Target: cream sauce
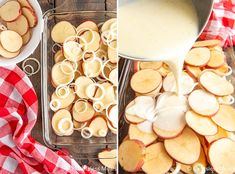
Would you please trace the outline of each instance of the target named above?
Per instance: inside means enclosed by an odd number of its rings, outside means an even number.
[[[148,60],[155,61],[163,61],[169,65],[176,78],[178,90],[178,95],[180,92],[180,79],[182,71],[184,59],[185,56],[197,38],[199,32],[198,29],[199,23],[196,11],[191,0],[134,0],[119,4],[118,13],[119,49],[119,53],[133,58],[137,58],[144,61]]]

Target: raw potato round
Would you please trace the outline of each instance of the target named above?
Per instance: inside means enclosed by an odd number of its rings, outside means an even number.
[[[177,161],[182,163],[185,164],[192,164],[198,160],[200,153],[201,147],[199,139],[197,136],[190,128],[186,127],[183,131],[182,134],[175,138],[167,140],[164,140],[164,145],[169,155]]]
[[[162,80],[162,78],[158,71],[157,71],[150,69],[145,69],[147,70],[142,70],[135,73],[132,77],[130,83],[131,87],[134,91],[142,94],[147,93],[148,93],[154,90],[161,84]]]
[[[117,46],[117,41],[115,40],[111,42],[110,45],[115,48],[115,49],[114,49],[110,47],[108,47],[108,57],[111,63],[117,63],[118,59],[117,48],[116,49]]]
[[[53,28],[51,32],[51,36],[53,41],[57,43],[63,43],[68,37],[76,35],[76,32],[74,26],[70,23],[66,21],[62,21],[58,23],[53,27]]]
[[[127,113],[126,110],[132,106],[134,105],[134,100],[132,101],[126,106],[125,113],[125,117],[128,122],[135,124],[137,124],[145,121],[145,119],[141,118],[136,115],[132,115]]]
[[[99,153],[98,156],[99,160],[104,166],[109,168],[112,169],[116,169],[117,165],[117,150],[115,149],[111,150],[104,150],[104,151]]]
[[[219,96],[223,96],[232,94],[234,92],[234,88],[232,84],[228,81],[222,77],[215,73],[211,71],[205,71],[200,75],[199,80],[200,84],[207,90],[213,94]]]
[[[74,119],[75,120],[79,122],[85,122],[91,119],[92,119],[95,114],[95,111],[92,106],[89,102],[85,103],[87,104],[87,110],[85,112],[77,112],[75,108],[76,107],[80,108],[79,109],[81,108],[81,111],[84,109],[85,109],[84,106],[84,101],[77,101],[76,104],[75,103],[72,110],[72,114]]]
[[[94,83],[90,78],[83,76],[81,76],[79,77],[75,80],[75,84],[77,85],[78,89],[75,88],[76,94],[79,96],[77,97],[88,99],[90,98],[86,95],[86,89],[89,85]]]
[[[93,131],[93,135],[96,137],[105,137],[107,135],[108,131],[108,127],[105,119],[101,116],[96,116],[98,117],[93,118],[89,126],[89,129],[90,127]],[[105,135],[101,135],[100,132],[101,131],[105,132]]]
[[[30,3],[29,4],[28,0],[18,0],[18,1],[21,5],[23,7],[27,7],[32,9],[32,7]]]
[[[211,119],[212,118],[205,117],[198,114],[192,111],[188,111],[186,114],[186,121],[189,127],[190,127],[196,132],[201,135],[205,135],[203,136],[210,135],[215,135],[217,132],[218,131],[217,126]]]
[[[228,138],[223,138],[221,139],[220,139],[211,144],[208,154],[209,154],[209,159],[212,166],[215,171],[220,174],[230,174],[235,173],[235,142]]]
[[[58,50],[54,56],[54,59],[55,63],[61,62],[61,61],[65,60],[65,58],[63,54],[62,50],[59,50],[59,52]]]
[[[22,37],[23,41],[23,45],[25,45],[30,41],[31,37],[31,30],[27,30],[29,31],[24,35]]]
[[[157,139],[157,135],[153,132],[151,133],[147,133],[140,130],[137,125],[131,124],[130,123],[128,134],[130,139],[132,140],[136,139],[134,140],[138,140],[144,143],[146,146],[152,143]]]
[[[192,78],[197,79],[198,79],[198,78],[200,75],[202,71],[200,68],[201,67],[196,67],[188,65],[185,65],[185,69],[186,71]]]
[[[94,60],[90,60],[94,58],[90,58],[88,59],[87,60],[87,61],[82,63],[83,70],[84,74],[86,74],[88,77],[93,78],[99,76],[101,73],[102,67],[101,67],[102,65],[98,58]]]
[[[52,80],[54,85],[57,86],[61,84],[67,84],[71,82],[72,82],[72,81],[74,77],[74,73],[66,74],[63,73],[60,66],[61,66],[62,62],[58,62],[60,63],[56,63],[53,67],[51,72],[52,74]],[[69,63],[67,62],[63,62],[69,65],[67,66],[73,66]]]
[[[207,46],[213,47],[218,45],[222,42],[219,40],[206,40],[202,41],[198,41],[194,43],[193,47],[209,47]]]
[[[228,105],[220,105],[220,109],[219,110],[212,118],[213,121],[218,125],[224,129],[228,131],[235,131],[235,110],[232,106]]]
[[[58,111],[53,115],[52,120],[52,127],[55,133],[60,136],[62,135],[59,130],[58,128],[58,124],[61,119],[66,118],[72,119],[71,115],[69,111],[65,109],[63,109]],[[73,133],[71,132],[67,132],[69,133],[65,135],[70,135]],[[69,125],[65,125],[65,128],[69,127],[67,126]]]
[[[215,96],[209,93],[199,89],[194,91],[189,95],[188,100],[189,104],[192,109],[192,110],[201,115],[206,116],[212,116],[218,112],[219,108],[219,104]]]
[[[92,31],[93,33],[94,34],[92,35],[90,31],[86,31],[79,37],[81,37],[87,41],[87,43],[90,43],[87,46],[86,50],[95,51],[97,51],[99,49],[100,43],[100,36],[98,32],[94,31]],[[80,43],[81,44],[83,45],[84,44],[81,38]],[[91,37],[93,36],[94,37],[94,38]],[[92,40],[93,39],[93,43],[92,41],[91,43]]]
[[[211,56],[209,62],[207,64],[208,67],[213,68],[218,68],[224,65],[225,63],[225,56],[223,51],[219,51],[215,50],[213,51],[211,51]]]
[[[8,29],[16,32],[20,35],[22,36],[26,34],[28,32],[29,28],[29,24],[27,18],[23,15],[22,15],[18,17],[17,20],[11,22],[7,22],[7,27]]]
[[[7,21],[7,22],[16,20],[21,14],[22,13],[20,4],[16,1],[9,1],[5,3],[0,9],[0,13],[2,20]]]
[[[4,57],[5,58],[10,58],[8,59],[13,58],[19,55],[20,51],[20,50],[16,52],[12,53],[13,52],[9,52],[3,48],[1,44],[0,45],[0,55]]]
[[[119,158],[118,156],[119,163],[124,170],[130,172],[136,172],[140,170],[144,163],[145,151],[145,147],[143,143],[137,140],[125,140],[127,141],[123,141],[119,147]]]
[[[158,70],[161,66],[162,68],[163,62],[141,62],[143,61],[139,62],[139,69],[141,70],[145,69],[149,69]]]
[[[185,61],[188,64],[194,66],[203,66],[207,64],[210,58],[210,50],[208,48],[204,47],[200,48],[194,48],[190,50],[186,56]]]
[[[218,130],[216,134],[214,135],[209,136],[205,136],[206,141],[210,144],[215,141],[222,138],[227,138],[228,136],[228,132],[224,129],[218,126]]]
[[[173,161],[169,155],[167,153],[162,142],[158,142],[160,143],[153,144],[149,146],[146,148],[145,159],[144,166],[143,164],[142,169],[145,173],[150,174],[163,174],[168,172],[171,167],[173,163]]]
[[[27,7],[23,7],[22,9],[23,15],[27,18],[29,25],[29,27],[33,28],[32,27],[36,26],[37,22],[37,18],[36,14],[31,8]]]
[[[173,131],[168,130],[164,130],[160,129],[153,125],[153,130],[157,135],[157,136],[165,139],[169,139],[174,138],[180,135],[181,134],[185,127],[186,126],[182,126],[182,128],[180,128],[177,130],[171,130]]]
[[[54,100],[55,99],[60,101],[61,102],[61,106],[60,109],[63,108],[65,108],[71,105],[73,102],[75,98],[75,96],[74,92],[70,87],[69,91],[69,95],[65,98],[61,98],[57,96],[55,92],[52,94],[51,99],[52,100]]]
[[[118,20],[115,18],[113,18],[108,20],[102,25],[101,29],[101,33],[102,32],[109,30],[112,24]]]
[[[77,30],[78,31],[85,28],[88,28],[94,31],[98,32],[98,27],[94,22],[90,21],[86,21],[82,23],[77,27],[76,31]]]
[[[1,43],[4,49],[5,49],[10,52],[15,52],[19,51],[23,44],[23,41],[21,36],[17,33],[13,31],[9,30],[4,30],[6,31],[2,31],[0,37]]]

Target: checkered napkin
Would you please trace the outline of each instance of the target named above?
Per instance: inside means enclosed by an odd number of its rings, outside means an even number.
[[[6,68],[0,67],[0,174],[46,174],[50,173],[55,174],[97,174],[97,172],[87,168],[81,168],[74,160],[70,158],[66,152],[62,150],[55,152],[40,144],[33,139],[30,135],[32,129],[36,122],[38,107],[38,100],[36,94],[30,81],[22,70],[16,66]]]
[[[230,46],[235,45],[235,0],[214,0],[214,5],[213,10],[208,23],[205,29],[202,34],[201,33],[200,39],[204,40],[211,39],[218,39],[222,41],[222,46],[226,47]]]

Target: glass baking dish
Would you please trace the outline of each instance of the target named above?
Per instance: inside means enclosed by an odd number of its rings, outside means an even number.
[[[54,43],[51,38],[50,34],[52,29],[54,25],[60,21],[65,20],[70,22],[76,26],[81,23],[88,20],[94,21],[98,24],[112,18],[116,17],[116,13],[112,11],[74,11],[73,12],[71,8],[70,12],[58,12],[55,10],[50,10],[44,14],[44,28],[41,49],[42,54],[41,69],[42,67],[41,76],[41,93],[42,107],[43,127],[43,131],[44,143],[51,148],[56,148],[60,146],[71,146],[76,153],[80,154],[79,157],[82,157],[82,154],[96,154],[91,156],[96,158],[99,151],[98,149],[112,148],[116,148],[117,136],[109,131],[108,135],[103,138],[95,138],[85,139],[81,137],[80,132],[76,131],[70,136],[57,136],[54,132],[51,125],[51,121],[53,114],[49,106],[50,99],[51,95],[55,89],[53,87],[51,83],[51,70],[54,63],[52,48]]]
[[[135,71],[134,68],[134,63],[135,61],[122,58],[121,57],[119,64],[119,115],[119,145],[128,133],[128,129],[129,125],[126,122],[124,118],[124,114],[126,105],[135,98],[135,94],[133,90],[131,89],[130,84],[130,80]],[[230,48],[224,49],[228,64],[234,71],[233,71],[232,75],[228,76],[228,80],[230,80],[234,86],[235,84],[235,58],[234,51],[233,47],[228,47]],[[213,168],[209,167],[208,166],[206,174],[211,174],[215,173],[211,170]],[[124,171],[119,165],[119,173],[126,174],[128,174],[128,172]],[[136,172],[139,174],[144,174],[144,172]],[[231,96],[235,97],[235,91]],[[233,107],[235,107],[235,104],[233,104]]]

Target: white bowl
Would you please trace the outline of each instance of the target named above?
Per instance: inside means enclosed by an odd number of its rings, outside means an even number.
[[[41,8],[37,0],[28,0],[34,9],[38,19],[38,23],[37,24],[32,30],[32,35],[30,40],[22,49],[19,55],[16,57],[10,59],[2,58],[4,57],[0,56],[0,66],[7,66],[19,63],[20,62],[29,57],[35,50],[39,44],[41,39],[41,35],[43,30],[43,17],[42,13]],[[8,0],[0,0],[0,6],[1,6]]]

